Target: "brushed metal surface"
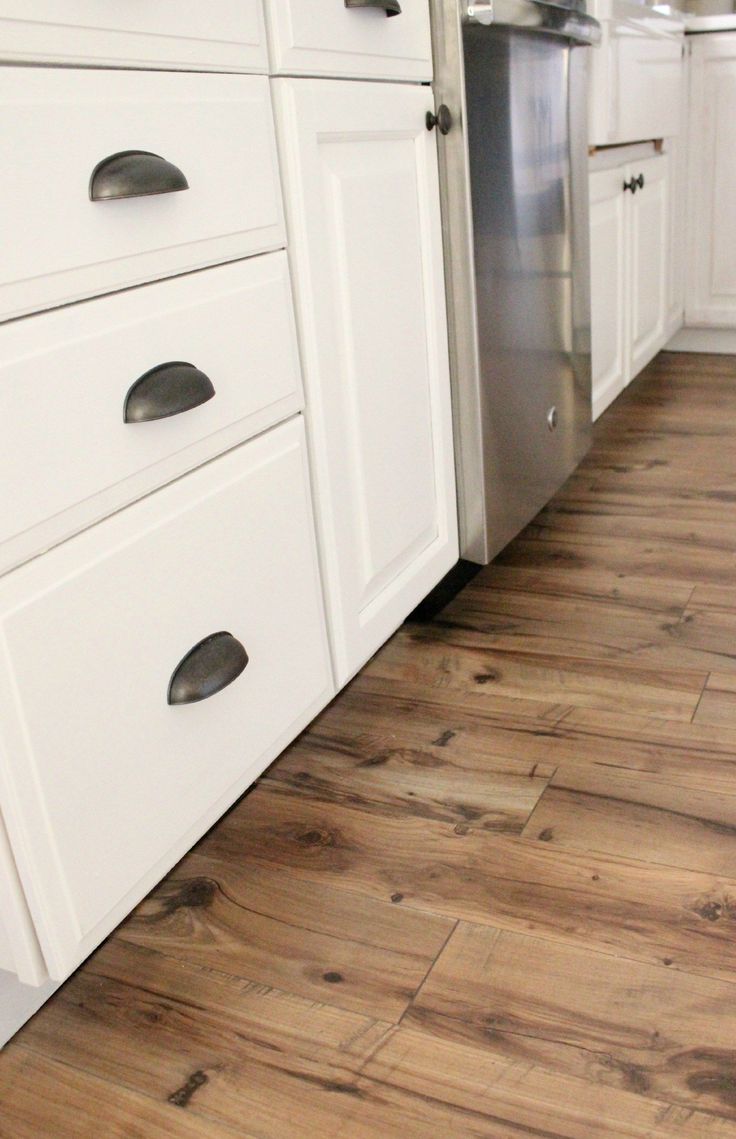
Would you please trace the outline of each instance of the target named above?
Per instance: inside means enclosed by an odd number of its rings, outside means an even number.
[[[458,20],[459,10],[443,12],[443,35],[437,37],[444,59],[435,59],[442,99],[457,114],[450,97],[454,83],[444,72],[453,68],[463,84],[458,129],[441,141],[453,374],[458,436],[462,557],[487,563],[529,522],[576,467],[590,444],[590,325],[587,193],[586,80],[587,52],[567,38],[540,30]],[[550,431],[549,412],[556,409],[556,426]],[[436,3],[435,14],[454,6]]]

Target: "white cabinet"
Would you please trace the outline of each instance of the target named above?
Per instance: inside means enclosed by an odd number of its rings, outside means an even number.
[[[688,261],[685,324],[733,328],[736,324],[736,226],[734,222],[734,190],[736,186],[736,31],[692,37],[690,66],[691,74],[689,126],[688,199]]]
[[[192,473],[9,574],[0,583],[0,625],[4,652],[0,664],[0,803],[50,977],[64,979],[330,699],[332,688],[313,529],[302,421],[297,417]],[[206,641],[191,660],[198,674],[185,686],[186,658]],[[229,639],[211,643],[212,634],[229,634]],[[187,703],[174,703],[179,686]],[[172,679],[182,664],[180,685]]]
[[[0,1044],[19,1026],[331,698],[385,640],[458,558],[436,138],[424,125],[432,100],[429,1],[215,0],[212,5],[85,0],[7,0],[0,17],[0,88],[13,174],[1,179],[0,414],[9,440],[0,461],[0,781]],[[223,646],[233,671],[189,704],[170,704],[171,677]],[[156,387],[155,415],[125,420],[123,410],[141,382]],[[266,70],[266,20],[272,72],[280,78],[200,72]],[[282,207],[282,184],[289,198],[289,249]],[[278,100],[279,165],[270,90]]]
[[[266,0],[272,72],[277,74],[427,81],[432,77],[431,37],[428,0],[395,0],[349,5],[343,0]]]
[[[287,216],[307,394],[307,411],[328,607],[338,683],[346,682],[458,558],[444,290],[435,135],[425,128],[425,114],[433,107],[430,89],[400,85],[281,79],[272,83],[282,151]]]
[[[590,176],[593,418],[597,418],[633,377],[648,363],[664,344],[667,335],[666,318],[670,295],[668,250],[670,233],[670,216],[668,200],[668,155],[662,154],[605,169],[593,170]]]

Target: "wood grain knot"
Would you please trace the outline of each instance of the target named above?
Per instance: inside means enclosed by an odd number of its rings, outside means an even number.
[[[184,1108],[188,1105],[196,1091],[202,1086],[208,1082],[208,1078],[204,1071],[198,1070],[193,1073],[187,1080],[184,1085],[168,1097],[168,1102],[176,1106]]]

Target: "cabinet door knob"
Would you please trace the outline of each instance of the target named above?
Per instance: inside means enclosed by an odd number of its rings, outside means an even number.
[[[214,397],[215,389],[209,377],[190,363],[175,361],[161,364],[149,370],[136,380],[127,392],[124,403],[124,422],[129,423],[147,422],[173,416],[193,409]]]
[[[436,114],[428,111],[425,118],[427,130],[431,130],[436,126],[442,135],[448,134],[453,124],[453,119],[451,111],[445,104],[441,104],[438,108]]]
[[[399,0],[344,0],[345,8],[351,9],[356,8],[369,8],[384,9],[386,16],[394,16],[402,13],[402,9]]]
[[[231,634],[225,631],[212,634],[198,643],[183,657],[172,674],[169,685],[167,699],[169,705],[187,704],[203,700],[217,693],[233,682],[245,670],[249,659],[245,647]]]
[[[131,150],[116,153],[104,159],[96,165],[92,173],[89,186],[89,198],[94,201],[163,194],[189,189],[189,183],[180,169],[159,155],[147,151]]]
[[[639,189],[644,189],[645,181],[643,173],[640,173],[637,179],[633,179],[638,185]]]
[[[623,186],[624,191],[629,190],[632,194],[636,193],[638,184],[638,180],[632,177],[629,182],[624,181]]]

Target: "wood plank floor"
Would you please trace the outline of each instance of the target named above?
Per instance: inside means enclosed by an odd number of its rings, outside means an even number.
[[[736,1139],[736,358],[662,354],[596,425],[594,446],[580,469],[524,533],[429,625],[406,624],[350,686],[0,1054],[0,1136],[4,1139],[117,1136],[270,1139],[433,1139],[440,1136],[518,1139]]]

